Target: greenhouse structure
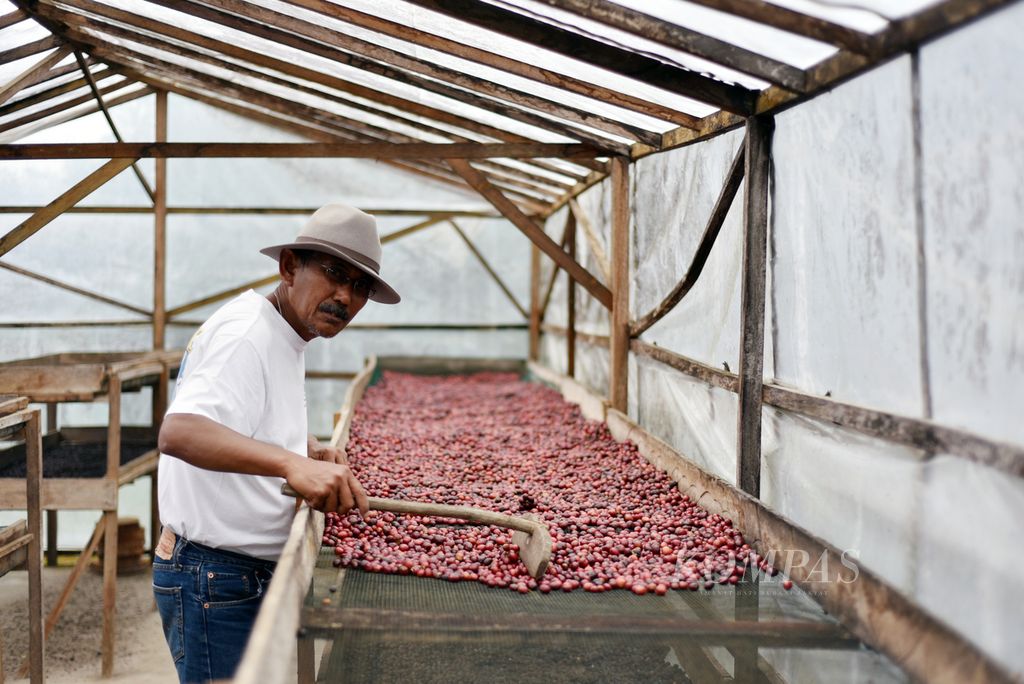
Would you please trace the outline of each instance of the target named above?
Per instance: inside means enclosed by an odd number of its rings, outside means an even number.
[[[371,512],[369,522],[300,505],[234,681],[857,682],[1014,682],[1024,678],[1024,502],[1024,45],[1024,2],[1002,0],[0,0],[0,576],[0,680],[123,677],[142,667],[121,656],[148,629],[158,652],[137,681],[178,681],[147,583],[160,536],[157,435],[196,330],[221,307],[249,290],[271,296],[282,277],[261,248],[291,241],[320,206],[340,201],[374,216],[383,248],[380,272],[403,298],[395,307],[370,302],[336,339],[311,341],[304,355],[308,432],[345,451],[369,495],[487,509],[520,522],[516,538],[504,526]],[[143,577],[146,621],[131,616],[132,577]],[[540,571],[515,569],[551,530]],[[60,650],[84,644],[70,671]]]

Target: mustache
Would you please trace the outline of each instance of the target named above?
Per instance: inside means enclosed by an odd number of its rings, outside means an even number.
[[[350,316],[346,306],[329,302],[323,302],[318,308],[318,310],[340,319],[345,322],[350,321]]]

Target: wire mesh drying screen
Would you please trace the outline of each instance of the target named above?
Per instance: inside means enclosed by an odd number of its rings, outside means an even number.
[[[857,680],[902,681],[904,676],[884,658],[866,648],[801,592],[782,588],[783,577],[759,571],[765,565],[724,521],[687,501],[628,445],[617,445],[599,424],[585,422],[575,408],[506,372],[468,380],[401,376],[385,372],[356,410],[348,451],[353,466],[371,495],[481,507],[513,515],[536,513],[548,525],[554,544],[549,571],[536,582],[527,576],[505,530],[433,518],[329,516],[311,590],[303,610],[301,638],[325,640],[317,680],[328,682],[570,681],[577,682],[652,682]]]

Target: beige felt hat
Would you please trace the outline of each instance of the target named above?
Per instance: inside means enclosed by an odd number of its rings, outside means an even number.
[[[376,282],[375,293],[369,298],[379,303],[394,304],[400,302],[400,295],[380,277],[380,265],[382,250],[375,219],[362,211],[340,203],[332,203],[322,207],[314,213],[294,242],[271,246],[260,250],[260,252],[277,260],[284,248],[316,251],[332,255],[349,263],[373,277]]]

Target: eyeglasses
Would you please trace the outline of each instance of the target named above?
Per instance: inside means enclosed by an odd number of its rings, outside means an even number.
[[[367,275],[362,275],[358,277],[353,277],[343,271],[339,268],[316,260],[313,261],[322,269],[325,275],[330,282],[337,286],[350,286],[353,293],[357,296],[364,298],[372,297],[376,291],[376,281],[371,277]]]

